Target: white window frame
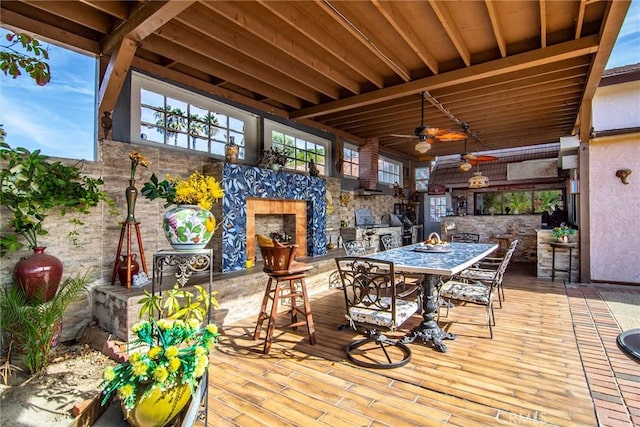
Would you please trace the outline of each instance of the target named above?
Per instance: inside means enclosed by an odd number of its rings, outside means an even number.
[[[397,183],[400,187],[403,187],[403,167],[402,163],[388,158],[383,156],[379,156],[378,163],[378,183],[387,185],[392,186]],[[397,168],[397,175],[394,170],[394,172],[384,171],[384,165],[387,164],[391,167],[395,169]]]
[[[329,176],[331,161],[330,151],[331,141],[303,131],[294,128],[269,119],[264,119],[264,133],[265,149],[271,149],[273,141],[272,138],[273,132],[278,132],[297,139],[324,147],[325,159],[324,164],[315,164],[320,170],[320,176]],[[308,172],[308,162],[304,161],[304,167],[299,166],[292,168],[288,164],[285,168],[302,172]],[[298,158],[297,162],[301,162]],[[298,150],[301,151],[307,152],[304,150]]]
[[[357,175],[347,174],[345,171],[345,164],[357,165],[359,171],[360,165],[359,147],[359,146],[345,142],[343,144],[343,157],[342,174],[344,178],[351,179],[359,179],[359,172]],[[358,155],[358,161],[356,162],[346,160],[345,151],[348,150],[354,152]]]
[[[140,133],[141,119],[141,90],[145,89],[164,96],[173,98],[183,102],[205,108],[244,122],[244,141],[233,141],[240,146],[239,155],[241,159],[245,159],[245,147],[254,147],[258,145],[259,116],[238,108],[219,102],[213,99],[163,81],[132,71],[131,84],[131,112],[130,137],[132,142],[143,144],[190,151],[209,155],[213,157],[224,158],[224,142],[216,140],[214,147],[209,147],[209,151],[185,147],[159,142],[152,141],[142,138]]]

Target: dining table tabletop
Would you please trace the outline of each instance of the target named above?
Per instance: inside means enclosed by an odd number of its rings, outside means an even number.
[[[442,276],[452,276],[474,265],[497,250],[498,245],[493,243],[472,243],[452,242],[445,245],[439,245],[431,246],[422,242],[396,248],[367,255],[367,257],[379,260],[394,262],[394,271],[401,273],[417,273],[423,275],[422,286],[422,313],[423,321],[401,340],[405,343],[412,343],[417,340],[427,343],[431,342],[434,347],[443,353],[447,351],[446,345],[441,341],[445,339],[455,339],[455,335],[441,329],[436,321],[439,299],[436,290]]]

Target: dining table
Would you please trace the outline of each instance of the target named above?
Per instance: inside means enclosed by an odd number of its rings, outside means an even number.
[[[491,243],[464,243],[452,242],[445,245],[428,246],[425,242],[418,243],[368,255],[367,257],[379,260],[394,262],[394,271],[401,273],[419,273],[422,277],[422,313],[423,321],[402,338],[402,342],[409,343],[419,340],[424,343],[431,342],[436,349],[442,352],[446,352],[447,348],[443,341],[445,339],[455,339],[455,335],[447,332],[440,328],[436,320],[438,305],[437,285],[443,276],[452,276],[474,265],[484,258],[496,251],[499,245]]]

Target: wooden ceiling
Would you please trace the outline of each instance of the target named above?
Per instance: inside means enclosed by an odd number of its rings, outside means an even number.
[[[412,135],[421,122],[420,95],[425,92],[425,125],[459,131],[461,122],[469,122],[469,131],[477,137],[468,139],[468,151],[480,151],[558,142],[560,137],[576,133],[582,116],[589,122],[590,103],[631,1],[559,0],[473,1],[385,1],[381,0],[343,1],[113,1],[89,0],[75,1],[4,1],[0,3],[2,23],[10,28],[30,32],[102,56],[104,65],[99,97],[100,111],[112,110],[130,66],[274,114],[325,129],[357,144],[376,136],[383,151],[414,159],[419,157],[413,139],[389,136],[395,134]],[[435,142],[428,155],[444,155],[464,152],[464,142]]]

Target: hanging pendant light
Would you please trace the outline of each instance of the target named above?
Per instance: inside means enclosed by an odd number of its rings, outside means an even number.
[[[422,140],[416,144],[415,149],[418,152],[423,154],[430,150],[432,146],[432,144],[427,141],[428,140],[424,139]]]
[[[467,161],[463,162],[465,163],[460,164],[459,168],[464,172],[467,172],[472,169],[473,166]]]
[[[477,171],[479,172],[474,172],[474,174],[468,181],[468,187],[476,189],[477,188],[484,188],[489,186],[489,178],[485,176],[481,172]]]

